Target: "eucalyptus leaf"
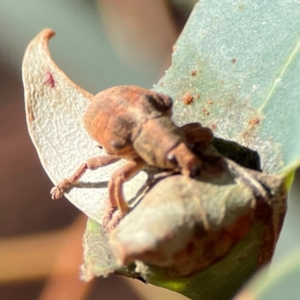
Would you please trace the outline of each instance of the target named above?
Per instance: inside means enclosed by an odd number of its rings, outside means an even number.
[[[209,126],[214,129],[216,135],[225,139],[234,141],[260,153],[263,171],[268,174],[282,173],[286,174],[296,168],[300,162],[300,128],[299,124],[300,106],[300,1],[283,0],[271,1],[232,1],[202,0],[197,3],[185,27],[174,48],[172,65],[154,89],[167,94],[177,100],[173,109],[174,120],[180,125],[188,122],[199,121],[205,126]],[[187,93],[195,99],[191,105],[184,105],[183,100]]]
[[[108,236],[108,247],[103,245],[103,227],[90,220],[85,236],[85,263],[83,269],[84,278],[88,279],[91,275],[98,276],[105,276],[115,268],[115,272],[133,278],[139,278],[146,282],[173,290],[193,299],[231,299],[237,291],[256,271],[270,262],[282,225],[286,208],[286,191],[282,178],[244,169],[231,161],[217,156],[210,156],[214,153],[209,148],[202,152],[204,163],[201,175],[195,180],[179,175],[155,179],[144,197]],[[108,258],[102,254],[105,246],[108,250]]]
[[[28,129],[32,140],[35,146],[44,169],[55,184],[74,173],[77,168],[90,157],[107,154],[104,150],[99,148],[96,142],[86,132],[83,125],[83,114],[92,97],[92,95],[75,84],[58,68],[51,58],[48,47],[48,41],[55,33],[49,29],[45,29],[31,42],[26,51],[23,62],[23,79],[25,94],[25,103]],[[88,216],[101,223],[107,203],[108,195],[107,184],[110,179],[110,174],[124,164],[124,161],[119,161],[111,165],[95,170],[86,172],[77,186],[65,194],[68,199]],[[124,189],[126,199],[130,199],[135,196],[137,192],[145,182],[146,174],[142,170]]]

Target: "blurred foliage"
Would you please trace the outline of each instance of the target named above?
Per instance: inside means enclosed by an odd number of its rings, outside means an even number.
[[[237,296],[235,300],[251,299],[262,300],[283,300],[281,299],[297,300],[299,299],[300,291],[299,281],[300,275],[300,248],[298,250],[285,257],[272,266],[272,268],[267,268],[255,277],[241,293]]]

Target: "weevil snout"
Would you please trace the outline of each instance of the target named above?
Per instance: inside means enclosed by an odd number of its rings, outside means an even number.
[[[190,150],[185,144],[186,143],[181,143],[175,147],[168,153],[167,157],[168,161],[176,167],[178,166],[181,170],[181,174],[192,177],[199,175],[201,168],[201,162],[196,155],[193,154]]]

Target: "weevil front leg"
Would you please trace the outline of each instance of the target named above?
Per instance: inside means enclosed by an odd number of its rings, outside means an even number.
[[[122,217],[128,213],[129,207],[127,203],[124,198],[123,191],[123,183],[129,180],[142,169],[145,163],[140,157],[128,162],[112,174],[111,181],[109,182],[108,189],[111,207],[113,208],[115,203],[116,203],[118,210],[112,216],[110,207],[103,221],[103,227],[108,231],[114,228],[119,222]]]
[[[70,187],[70,186],[75,184],[83,175],[88,169],[93,170],[113,163],[121,159],[119,158],[121,157],[114,155],[108,155],[106,156],[100,156],[94,157],[89,159],[78,168],[72,176],[63,180],[58,184],[51,189],[50,193],[52,196],[52,200],[53,198],[55,200],[61,198],[66,188]]]
[[[200,142],[208,143],[212,141],[213,137],[213,133],[211,129],[207,127],[202,127],[201,123],[195,122],[194,123],[190,123],[182,126],[181,128],[185,135],[186,139],[188,143],[193,144]]]

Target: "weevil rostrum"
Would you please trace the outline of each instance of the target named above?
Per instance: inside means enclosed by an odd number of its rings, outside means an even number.
[[[162,169],[178,171],[186,176],[195,177],[201,169],[201,161],[191,150],[191,146],[197,142],[210,142],[214,136],[209,128],[202,127],[200,123],[192,123],[179,127],[174,124],[171,118],[173,101],[170,97],[150,90],[134,86],[117,86],[100,92],[93,98],[84,115],[84,126],[89,135],[106,150],[108,156],[100,156],[91,158],[84,162],[73,175],[57,184],[50,192],[54,200],[63,196],[64,190],[77,182],[87,169],[94,169],[111,164],[122,158],[129,161],[112,174],[108,187],[110,207],[104,219],[104,226],[107,230],[114,228],[119,221],[130,209],[123,196],[122,185],[142,169],[146,164]]]

